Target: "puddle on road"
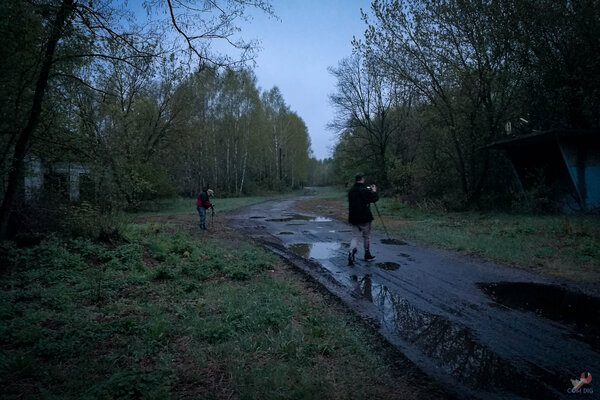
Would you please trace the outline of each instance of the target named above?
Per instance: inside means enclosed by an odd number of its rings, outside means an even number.
[[[526,282],[496,282],[492,283],[477,283],[481,290],[498,304],[511,308],[534,313],[540,316],[571,326],[577,333],[573,338],[587,343],[596,351],[600,350],[600,299],[574,292],[568,291],[559,286]]]
[[[282,218],[278,218],[266,219],[266,221],[273,222],[285,222],[301,220],[299,221],[323,222],[330,222],[333,220],[330,218],[318,216],[317,217],[309,216],[298,214],[293,214]]]
[[[399,239],[387,238],[388,239],[383,239],[382,238],[381,243],[391,245],[407,245],[407,243]]]
[[[290,245],[289,248],[292,252],[302,257],[306,258],[323,259],[327,259],[333,257],[335,254],[341,247],[340,243],[334,242],[317,242],[313,243],[298,243]]]
[[[355,290],[378,307],[380,311],[380,323],[383,330],[392,336],[398,337],[418,349],[439,367],[459,381],[477,390],[513,392],[526,398],[544,399],[555,398],[555,393],[544,384],[556,385],[556,382],[544,382],[539,379],[543,372],[535,370],[529,377],[485,346],[478,342],[472,330],[445,317],[420,310],[399,294],[391,291],[384,285],[372,281],[369,275],[361,277],[353,275],[349,277],[354,281]]]
[[[383,263],[378,263],[376,264],[379,268],[390,271],[399,269],[400,265],[400,264],[393,262],[381,262]]]
[[[360,278],[356,275],[351,275],[350,277],[353,282],[355,293],[369,301],[373,303],[372,280],[370,274],[367,274]]]

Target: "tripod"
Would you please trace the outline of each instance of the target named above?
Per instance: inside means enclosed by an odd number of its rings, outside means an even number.
[[[210,208],[211,209],[211,213],[210,224],[208,224],[212,227],[211,228],[213,227],[213,221],[215,214],[215,212],[214,205],[211,205]]]
[[[388,239],[389,240],[391,241],[392,240],[390,236],[384,223],[383,219],[379,210],[376,203],[373,203],[375,207],[377,213],[381,221],[383,227]]]

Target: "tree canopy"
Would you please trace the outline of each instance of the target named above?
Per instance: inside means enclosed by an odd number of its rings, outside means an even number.
[[[599,129],[600,75],[600,3],[596,0],[564,1],[524,1],[504,0],[484,2],[473,0],[446,1],[428,0],[374,0],[370,12],[362,13],[366,24],[365,36],[354,41],[355,55],[330,71],[339,82],[331,99],[339,112],[333,126],[341,136],[335,152],[337,168],[352,173],[352,169],[370,169],[388,190],[406,196],[443,198],[456,205],[474,204],[490,194],[509,191],[512,172],[506,159],[485,149],[486,145],[506,136],[506,126],[512,127],[511,134],[526,134],[535,130],[562,129]],[[374,134],[373,127],[384,123],[383,116],[389,119],[384,156],[373,158],[358,151],[380,134]],[[364,96],[364,87],[379,88],[379,96]],[[385,99],[385,114],[378,103]]]
[[[198,0],[153,0],[143,2],[145,15],[110,0],[83,2],[71,0],[22,0],[0,4],[1,65],[0,128],[2,195],[0,218],[0,236],[4,239],[12,213],[24,204],[23,182],[30,174],[31,160],[39,160],[44,174],[53,174],[53,165],[74,163],[85,166],[88,193],[82,196],[101,209],[135,208],[144,200],[178,194],[192,196],[197,194],[201,186],[209,185],[223,195],[239,195],[263,188],[280,189],[296,187],[306,180],[310,147],[307,129],[302,119],[289,109],[277,87],[261,93],[248,63],[255,54],[256,42],[245,40],[239,33],[237,21],[246,18],[248,7],[273,15],[270,2],[261,0],[227,0],[206,2]],[[217,40],[225,43],[235,51],[224,54],[211,50]],[[47,200],[43,189],[27,202]]]

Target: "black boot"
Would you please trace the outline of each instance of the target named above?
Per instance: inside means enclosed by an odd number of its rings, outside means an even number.
[[[348,265],[353,267],[355,259],[355,255],[357,251],[357,249],[353,249],[352,251],[348,253]]]
[[[365,261],[371,261],[375,259],[376,257],[371,254],[369,250],[366,250],[365,253],[365,258],[364,256]]]

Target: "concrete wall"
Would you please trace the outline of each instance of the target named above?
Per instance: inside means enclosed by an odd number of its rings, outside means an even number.
[[[44,185],[44,174],[48,172],[56,174],[65,175],[69,184],[68,193],[70,201],[78,201],[80,193],[79,184],[81,175],[89,173],[89,169],[80,163],[57,163],[45,168],[37,157],[28,157],[26,161],[27,169],[24,181],[24,192],[26,201],[31,201],[36,199],[42,192]]]

